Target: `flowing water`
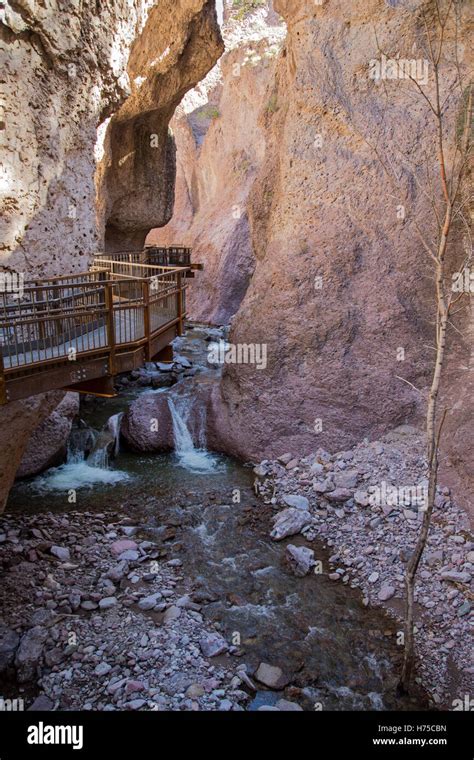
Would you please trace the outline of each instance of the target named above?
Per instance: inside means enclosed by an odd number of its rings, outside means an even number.
[[[166,392],[173,423],[175,453],[159,455],[137,455],[120,448],[120,415],[138,392],[134,390],[115,399],[85,404],[80,414],[89,427],[76,430],[71,440],[68,462],[28,482],[19,483],[12,491],[7,509],[24,511],[113,510],[122,512],[138,525],[143,536],[151,538],[183,562],[183,574],[212,601],[203,608],[204,614],[214,621],[228,639],[237,642],[245,652],[242,661],[254,668],[262,661],[281,667],[292,679],[287,695],[306,709],[371,710],[420,708],[422,704],[400,700],[394,693],[401,653],[395,642],[397,625],[381,612],[363,608],[360,593],[328,580],[326,573],[297,578],[290,573],[284,561],[285,543],[305,544],[301,536],[278,544],[268,539],[272,511],[253,495],[253,470],[228,457],[205,450],[205,415],[195,414],[191,425],[192,392],[181,393],[180,384],[170,389],[140,392]],[[200,381],[210,382],[220,373],[205,366],[208,332],[203,328],[194,330],[178,342],[179,352],[201,368]],[[274,703],[283,693],[260,690],[248,709]],[[327,551],[315,541],[312,546],[327,571]],[[71,489],[77,490],[75,503],[67,501]]]

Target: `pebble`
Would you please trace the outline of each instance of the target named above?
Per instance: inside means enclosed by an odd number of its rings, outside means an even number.
[[[153,594],[143,598],[138,602],[138,606],[141,610],[145,611],[153,609],[157,604],[162,597],[162,594],[158,591]]]
[[[106,597],[100,600],[99,603],[99,608],[103,610],[107,610],[117,605],[119,603],[118,602],[117,598],[112,596],[113,597]]]
[[[296,703],[283,699],[281,699],[276,702],[275,707],[280,711],[303,711],[302,707]]]
[[[278,667],[267,663],[261,662],[255,674],[256,680],[268,687],[274,689],[281,689],[288,683],[289,679],[284,675],[282,670]]]
[[[471,577],[470,573],[466,572],[448,571],[444,571],[446,572],[442,572],[440,576],[442,580],[447,581],[457,582],[465,584],[469,584],[471,581]]]
[[[111,553],[118,557],[129,550],[134,551],[137,549],[137,545],[135,541],[128,539],[121,539],[111,544]]]
[[[302,510],[309,510],[309,501],[306,497],[293,494],[284,494],[283,499],[284,503],[289,507],[291,507]]]
[[[163,622],[167,624],[179,619],[182,613],[182,608],[175,606],[170,606],[165,612]]]
[[[202,638],[199,643],[202,653],[207,657],[214,657],[227,651],[229,647],[225,639],[219,633],[212,633]]]
[[[70,555],[70,551],[68,548],[60,546],[55,546],[53,545],[50,550],[50,553],[61,561],[65,562],[69,561],[71,557]]]
[[[378,599],[382,601],[386,601],[390,599],[394,596],[396,591],[395,587],[388,585],[383,584],[378,594]]]

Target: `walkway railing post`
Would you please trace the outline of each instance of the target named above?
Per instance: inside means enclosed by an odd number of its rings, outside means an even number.
[[[107,334],[107,338],[109,350],[109,366],[108,370],[110,375],[115,375],[115,326],[113,304],[113,287],[112,283],[108,282],[105,285],[105,298],[106,314]]]
[[[0,341],[0,404],[4,405],[7,401],[6,387],[5,378],[3,356],[3,347]]]
[[[178,289],[177,298],[177,302],[178,320],[179,318],[178,327],[178,336],[182,336],[184,331],[183,326],[183,302],[182,279],[181,272],[177,272],[177,281]]]
[[[145,355],[146,361],[151,361],[151,331],[150,308],[150,293],[149,280],[144,280],[143,283],[144,309],[144,323],[146,343],[145,346]]]

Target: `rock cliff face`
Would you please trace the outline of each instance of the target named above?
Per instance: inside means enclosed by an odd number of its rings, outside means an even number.
[[[226,323],[236,313],[245,294],[255,266],[255,260],[247,207],[248,196],[265,156],[265,136],[264,125],[259,118],[262,111],[272,110],[271,87],[280,46],[285,34],[285,26],[269,4],[271,8],[259,7],[242,22],[230,11],[222,30],[227,51],[205,80],[184,98],[171,123],[177,146],[177,176],[174,213],[169,224],[150,233],[147,241],[159,245],[181,244],[193,246],[193,260],[205,263],[205,268],[193,282],[188,294],[188,312],[193,319],[219,324]]]
[[[32,397],[26,401],[9,403],[1,412],[0,459],[0,513],[5,508],[5,502],[23,456],[35,431],[54,411],[66,395],[58,390],[53,392]],[[38,445],[46,445],[44,440]]]
[[[45,420],[38,425],[32,435],[23,454],[20,465],[16,473],[16,477],[21,478],[34,476],[51,467],[60,465],[66,460],[68,440],[74,418],[79,414],[79,397],[77,393],[70,392],[65,394],[61,402]]]
[[[274,455],[291,448],[310,450],[317,443],[333,448],[351,444],[365,435],[376,436],[400,422],[422,422],[424,398],[402,379],[424,390],[430,378],[433,304],[429,266],[412,220],[433,218],[419,188],[421,172],[408,164],[402,167],[398,198],[374,149],[400,167],[400,154],[427,149],[435,176],[433,138],[429,114],[404,81],[374,82],[368,75],[371,60],[381,59],[373,29],[375,23],[380,49],[424,63],[420,10],[430,6],[417,0],[385,2],[279,2],[259,8],[243,23],[229,17],[222,30],[228,51],[204,82],[188,95],[172,121],[177,147],[176,207],[170,224],[150,234],[150,241],[165,245],[180,242],[193,246],[193,259],[205,263],[188,296],[191,317],[222,323],[235,314],[231,342],[266,345],[269,363],[265,370],[239,365],[229,366],[214,400],[216,445],[244,457]],[[469,492],[473,437],[468,425],[472,412],[472,334],[467,310],[456,326],[466,335],[463,341],[453,329],[445,381],[445,402],[452,410],[446,419],[442,468],[444,480]],[[459,235],[451,270],[455,272],[463,253]],[[464,30],[458,48],[465,63],[467,48]],[[277,62],[270,54],[276,44],[283,47]],[[277,15],[281,13],[289,28],[284,46],[281,33],[287,30]],[[452,31],[447,55],[453,52]]]
[[[2,177],[2,242],[0,266],[30,276],[53,275],[86,270],[92,254],[106,245],[110,248],[141,244],[150,228],[165,223],[171,215],[174,190],[174,144],[168,133],[169,118],[186,91],[206,75],[224,49],[212,0],[160,0],[159,5],[152,0],[95,0],[35,3],[28,0],[2,3],[0,31],[4,56],[4,82],[1,120],[6,156]],[[15,405],[15,428],[18,432],[18,448],[12,440],[2,441],[1,467],[4,472],[2,502],[24,449],[22,441],[34,432],[29,411],[32,403],[38,411],[38,423],[51,412],[49,398]],[[1,409],[0,416],[3,431],[11,416],[9,409]]]
[[[106,152],[100,172],[99,196],[105,204],[105,242],[108,250],[124,250],[143,246],[146,236],[152,227],[165,225],[172,216],[176,169],[174,140],[168,126],[173,113],[187,91],[206,75],[223,50],[213,1],[191,0],[180,3],[177,12],[175,0],[166,0],[151,8],[145,28],[135,39],[129,59],[128,70],[131,90],[129,96],[113,117],[108,127],[106,139]]]
[[[100,0],[36,3],[26,0],[6,3],[2,15],[1,35],[5,51],[3,120],[6,160],[3,201],[4,219],[1,264],[16,271],[55,274],[86,269],[91,253],[103,249],[104,230],[109,224],[111,237],[144,238],[151,227],[165,223],[171,214],[174,188],[174,146],[168,135],[168,122],[185,92],[205,76],[223,50],[213,2],[206,0],[164,0],[157,5],[153,0],[115,0],[105,3]]]

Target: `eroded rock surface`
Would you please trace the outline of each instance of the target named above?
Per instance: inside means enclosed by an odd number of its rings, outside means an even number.
[[[204,81],[186,95],[171,123],[177,146],[177,175],[174,213],[169,225],[151,232],[147,241],[160,245],[173,245],[178,243],[193,246],[193,260],[204,263],[204,269],[193,282],[188,294],[189,313],[192,318],[219,324],[226,323],[236,313],[245,294],[255,266],[255,261],[247,208],[248,195],[265,155],[264,126],[259,119],[262,109],[272,109],[271,89],[279,47],[286,30],[276,14],[264,8],[259,8],[242,22],[230,17],[222,29],[227,51]]]
[[[29,441],[16,474],[16,477],[28,477],[38,474],[48,468],[62,463],[65,459],[67,451],[67,442],[72,426],[73,419],[79,412],[79,401],[78,394],[72,393],[67,393],[61,402],[46,420],[37,427]]]
[[[431,238],[434,218],[417,183],[423,178],[413,167],[402,164],[398,198],[372,146],[377,141],[379,154],[400,165],[400,154],[428,150],[433,176],[437,176],[434,125],[427,106],[412,108],[416,98],[406,81],[377,82],[369,77],[369,62],[380,57],[373,29],[376,25],[379,48],[416,58],[424,58],[419,20],[421,2],[393,3],[332,1],[321,5],[277,0],[274,8],[283,15],[288,27],[287,39],[278,61],[272,92],[273,109],[262,109],[258,125],[264,130],[265,156],[251,190],[247,210],[256,266],[245,296],[233,323],[229,338],[233,344],[266,346],[268,358],[265,370],[250,364],[226,365],[214,406],[222,434],[221,448],[242,456],[263,458],[293,449],[310,451],[320,444],[335,450],[368,436],[376,437],[394,425],[422,420],[432,364],[434,298],[429,260],[419,240],[414,221],[422,219]],[[449,338],[449,360],[453,370],[445,386],[453,389],[447,426],[446,455],[453,444],[452,468],[462,474],[470,469],[472,438],[468,429],[472,406],[462,389],[469,381],[470,352],[466,309],[454,319],[464,338],[453,328]],[[449,269],[457,272],[464,256],[460,231],[453,230]],[[467,62],[466,32],[461,20],[459,33],[464,66]],[[448,58],[453,48],[452,29],[445,40]],[[452,102],[446,115],[447,123],[455,123]],[[450,80],[445,67],[442,87],[445,92]],[[398,212],[401,204],[407,211],[404,220]],[[454,142],[449,138],[447,150],[451,155]]]
[[[0,512],[4,508],[6,500],[24,453],[27,448],[30,439],[36,429],[58,406],[64,396],[64,392],[58,391],[31,397],[29,400],[13,402],[0,409]]]

